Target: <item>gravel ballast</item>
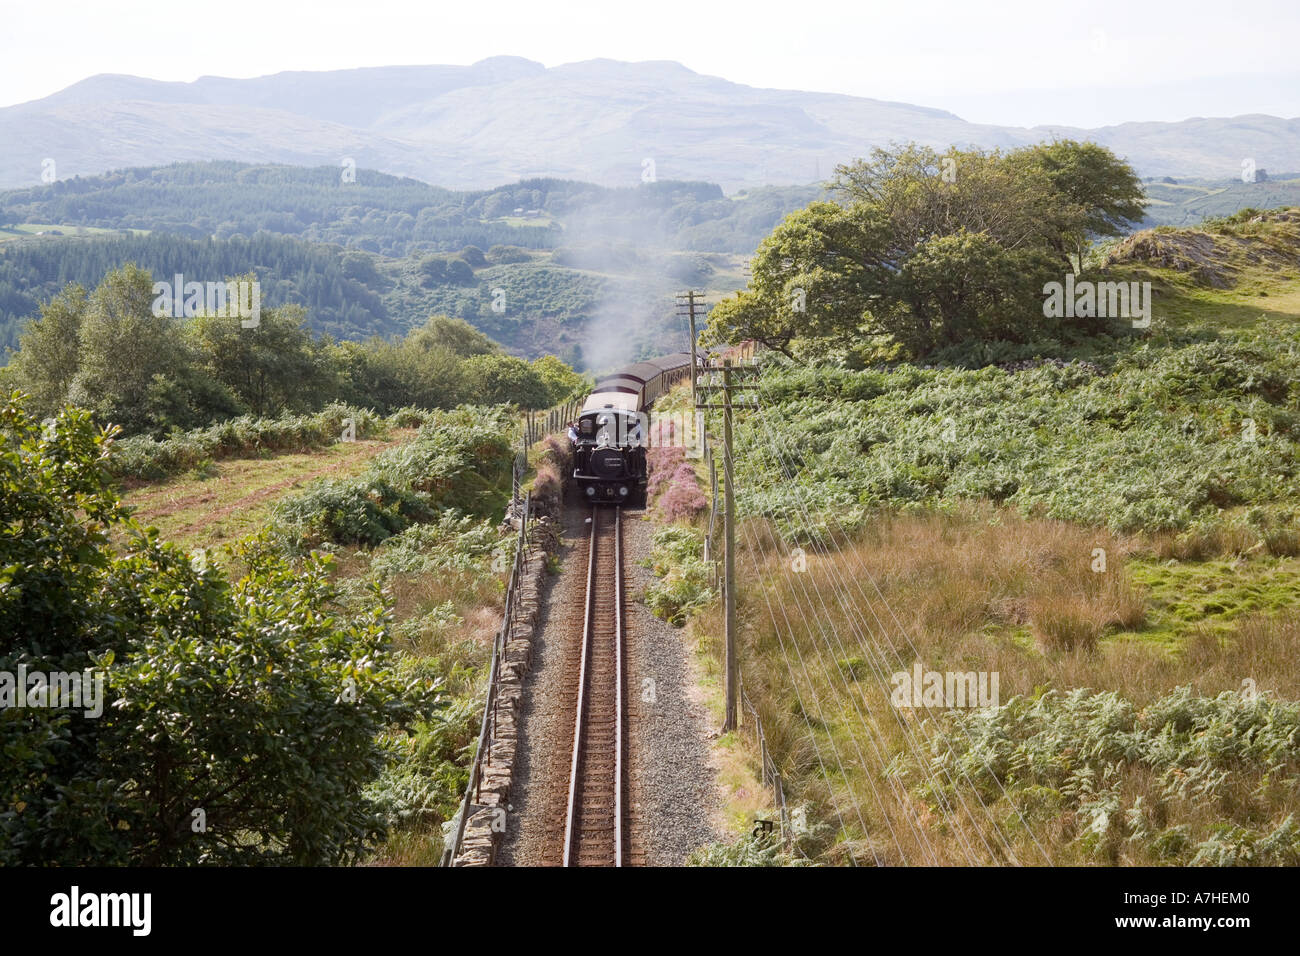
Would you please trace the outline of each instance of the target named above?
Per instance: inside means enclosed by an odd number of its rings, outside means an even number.
[[[629,757],[628,797],[631,809],[628,863],[658,866],[680,865],[694,848],[722,838],[718,825],[722,805],[711,753],[712,721],[697,697],[691,655],[682,631],[652,615],[639,598],[655,577],[641,562],[650,556],[651,525],[641,509],[624,508],[623,534]],[[551,579],[544,595],[534,647],[534,663],[522,698],[520,746],[505,837],[497,859],[498,865],[553,865],[562,855],[564,817],[573,729],[572,722],[586,577],[586,541],[590,509],[574,502],[565,509],[559,554],[563,571]]]

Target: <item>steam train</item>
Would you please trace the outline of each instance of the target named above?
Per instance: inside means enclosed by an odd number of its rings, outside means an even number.
[[[598,379],[568,434],[574,448],[572,476],[582,496],[588,501],[621,504],[644,499],[647,476],[646,452],[649,428],[647,414],[656,399],[690,374],[691,355],[679,353],[634,364]]]

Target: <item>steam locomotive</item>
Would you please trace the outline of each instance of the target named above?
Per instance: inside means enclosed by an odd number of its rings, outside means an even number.
[[[688,352],[636,363],[598,379],[568,435],[575,448],[573,478],[582,496],[589,501],[622,504],[644,499],[647,475],[646,454],[649,427],[647,414],[656,399],[690,374],[691,357]]]

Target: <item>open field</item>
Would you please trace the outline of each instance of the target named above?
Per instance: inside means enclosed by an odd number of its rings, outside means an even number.
[[[62,224],[34,223],[22,223],[0,227],[0,243],[12,240],[47,235],[53,238],[73,236],[118,235],[128,232],[134,235],[147,235],[150,231],[139,229],[125,230]]]
[[[410,439],[414,430],[403,430],[387,441],[365,440],[341,442],[314,453],[285,454],[262,459],[230,459],[213,464],[203,475],[188,475],[157,483],[137,483],[124,497],[124,503],[135,509],[135,516],[143,525],[157,527],[164,539],[186,548],[217,548],[262,528],[274,504],[283,496],[300,489],[313,480],[325,477],[348,477],[359,473],[376,454]]]

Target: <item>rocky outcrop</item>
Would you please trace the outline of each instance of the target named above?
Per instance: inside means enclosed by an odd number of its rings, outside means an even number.
[[[1262,212],[1242,222],[1202,228],[1176,229],[1165,227],[1143,230],[1118,243],[1106,256],[1104,266],[1127,263],[1143,264],[1189,274],[1198,284],[1220,289],[1230,288],[1236,283],[1243,267],[1260,266],[1277,271],[1293,271],[1300,266],[1300,209],[1286,208]]]

